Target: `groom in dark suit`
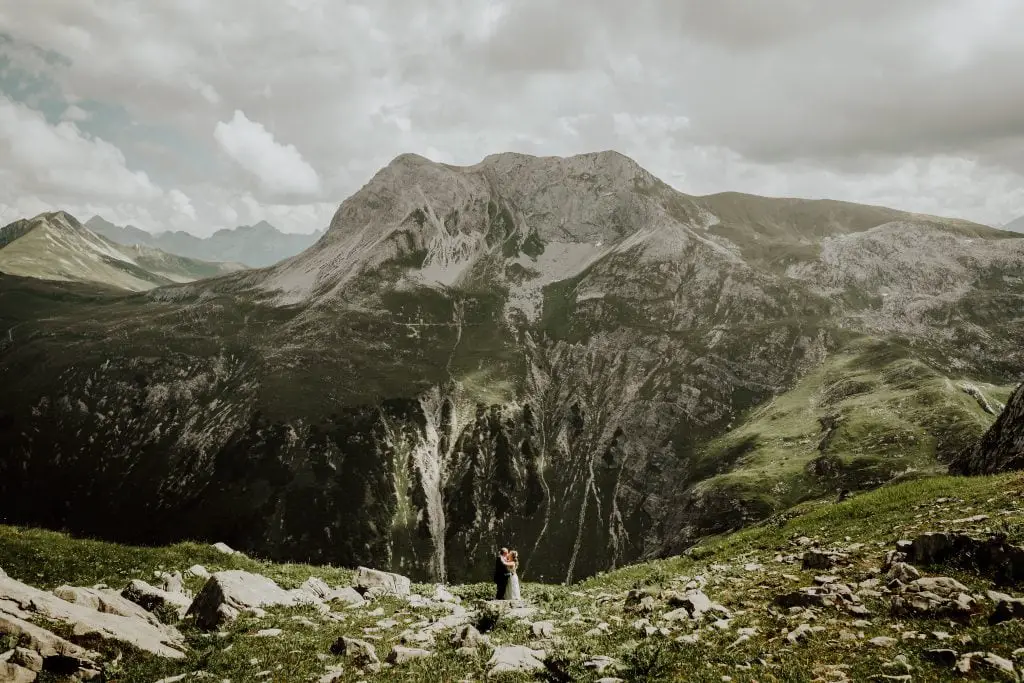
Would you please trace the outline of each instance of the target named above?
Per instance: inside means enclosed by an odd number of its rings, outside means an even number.
[[[496,599],[499,600],[505,599],[505,595],[511,574],[509,569],[506,564],[508,553],[508,549],[503,547],[496,558],[494,572],[494,579],[496,586]]]

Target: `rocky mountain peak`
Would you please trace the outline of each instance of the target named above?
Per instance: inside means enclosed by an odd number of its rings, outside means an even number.
[[[568,178],[578,178],[607,186],[619,185],[624,189],[631,189],[636,185],[644,186],[653,185],[657,179],[631,158],[612,149],[563,157],[553,156],[536,156],[519,153],[501,153],[489,155],[472,168],[486,169],[497,175],[510,178],[524,174],[535,176],[562,175]]]
[[[360,274],[378,270],[385,263],[402,262],[408,279],[421,284],[452,286],[481,277],[481,263],[518,265],[528,278],[544,283],[569,277],[634,234],[690,222],[701,213],[689,198],[667,187],[633,160],[612,150],[566,157],[540,157],[517,153],[494,154],[469,167],[437,163],[416,154],[402,154],[379,171],[365,186],[341,204],[323,241],[271,272],[265,282],[266,289],[280,292],[287,303],[326,293],[338,293]],[[667,217],[666,201],[672,201],[675,218]],[[490,283],[496,280],[492,267],[485,276]]]
[[[38,215],[31,220],[38,225],[44,225],[49,228],[59,230],[66,230],[78,232],[91,232],[72,215],[64,210],[57,210],[59,211],[47,212]]]

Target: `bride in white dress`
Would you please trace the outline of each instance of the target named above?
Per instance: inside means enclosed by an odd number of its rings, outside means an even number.
[[[521,601],[520,583],[517,571],[519,563],[518,551],[512,550],[509,554],[509,560],[506,564],[510,571],[510,575],[508,585],[506,589],[506,599],[513,601]]]

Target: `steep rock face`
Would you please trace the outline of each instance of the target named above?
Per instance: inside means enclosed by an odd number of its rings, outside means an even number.
[[[966,451],[950,465],[950,472],[954,474],[984,475],[1024,469],[1024,383],[1016,390],[995,422],[974,449]]]
[[[0,516],[146,543],[199,536],[265,555],[394,569],[421,578],[486,579],[495,546],[519,547],[530,579],[568,580],[688,544],[695,535],[764,516],[773,506],[751,490],[698,488],[707,477],[747,463],[742,453],[700,465],[707,444],[856,338],[884,329],[890,343],[945,371],[1003,383],[1024,361],[1015,339],[1024,323],[1003,313],[1024,301],[1024,242],[978,226],[856,205],[730,196],[696,198],[677,193],[622,155],[606,152],[562,159],[497,154],[471,167],[454,167],[403,154],[339,207],[327,234],[307,251],[272,268],[125,297],[41,290],[30,281],[0,277],[0,381],[0,452]],[[952,264],[954,275],[888,273],[932,239],[976,239],[970,262]],[[898,280],[929,313],[913,319],[886,311],[880,289]],[[845,240],[884,241],[885,253],[847,246]]]

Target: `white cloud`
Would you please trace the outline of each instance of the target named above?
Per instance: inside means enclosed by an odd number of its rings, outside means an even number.
[[[176,212],[185,216],[194,221],[196,220],[196,213],[189,197],[184,193],[177,189],[173,189],[169,191],[168,196],[171,205]]]
[[[261,215],[300,230],[326,206],[335,207],[399,152],[414,152],[456,164],[472,164],[493,152],[516,151],[546,155],[617,149],[686,193],[732,190],[889,203],[898,208],[939,211],[997,224],[1024,213],[1024,43],[1018,38],[1024,7],[1018,0],[864,0],[850,3],[783,0],[762,5],[738,0],[569,0],[553,3],[536,0],[339,3],[320,0],[220,0],[216,3],[50,0],[0,10],[0,19],[29,73],[52,75],[68,99],[101,103],[78,126],[125,150],[130,166],[188,194],[197,218],[190,230],[203,232]],[[140,203],[158,223],[173,209],[168,196]],[[104,112],[119,108],[137,125],[101,125]],[[73,205],[80,195],[50,193],[45,200]],[[64,59],[47,61],[27,45],[60,53]],[[173,133],[139,139],[142,128]],[[283,207],[247,210],[242,195],[261,207]],[[160,151],[141,157],[145,144]]]
[[[104,140],[84,134],[73,122],[65,121],[51,126],[41,113],[0,95],[0,156],[3,160],[4,172],[11,177],[5,185],[1,201],[7,202],[20,195],[28,194],[41,198],[110,199],[125,200],[158,198],[163,192],[152,183],[145,172],[130,170],[120,149]]]
[[[276,194],[289,194],[312,195],[320,191],[320,179],[313,167],[309,165],[293,145],[278,143],[270,132],[260,123],[249,120],[241,110],[235,110],[233,118],[228,122],[218,122],[214,130],[214,137],[222,149],[240,166],[257,178],[264,190]]]

